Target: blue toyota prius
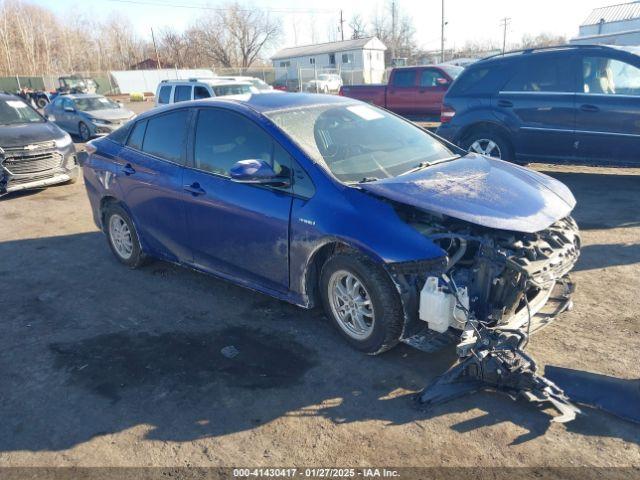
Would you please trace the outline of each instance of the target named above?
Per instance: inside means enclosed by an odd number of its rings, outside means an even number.
[[[579,255],[580,238],[571,215],[576,200],[566,186],[547,176],[507,162],[466,152],[403,119],[375,107],[339,96],[267,93],[240,99],[212,99],[180,103],[148,111],[104,138],[90,142],[82,169],[96,224],[104,231],[116,260],[135,269],[150,257],[185,265],[306,308],[322,304],[328,316],[352,345],[366,353],[380,353],[402,341],[425,348],[463,330],[471,318],[485,325],[521,328],[539,314],[551,318],[545,310],[554,301],[554,315],[569,304],[569,274]]]

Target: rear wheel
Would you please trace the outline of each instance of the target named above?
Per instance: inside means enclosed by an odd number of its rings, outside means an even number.
[[[43,97],[39,97],[36,101],[36,105],[41,109],[45,108],[48,103],[47,99]]]
[[[336,254],[327,260],[321,271],[320,284],[321,294],[325,312],[348,342],[357,349],[370,354],[379,354],[398,344],[404,321],[404,315],[399,296],[388,274],[380,267],[362,255],[354,252]]]
[[[145,257],[141,249],[139,239],[134,225],[126,211],[116,203],[108,206],[104,215],[106,232],[109,245],[114,255],[118,261],[132,268],[136,268],[142,265],[145,261]]]
[[[494,158],[505,160],[514,160],[514,155],[513,148],[508,140],[499,132],[489,129],[480,129],[472,132],[466,136],[463,142],[463,148],[471,152]]]

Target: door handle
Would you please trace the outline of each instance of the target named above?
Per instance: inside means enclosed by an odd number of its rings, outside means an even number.
[[[184,190],[192,194],[194,197],[197,196],[205,194],[206,192],[205,190],[201,188],[198,182],[195,182],[189,185],[184,185]]]
[[[580,109],[585,112],[599,112],[600,110],[598,106],[587,104],[583,104],[585,105],[581,105]]]
[[[137,171],[131,166],[132,165],[128,163],[122,168],[122,172],[126,175],[128,176],[133,174]]]
[[[497,105],[500,107],[508,108],[513,107],[513,103],[511,101],[507,100],[498,100]]]

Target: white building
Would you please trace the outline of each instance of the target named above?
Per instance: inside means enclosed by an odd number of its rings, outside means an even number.
[[[640,1],[633,1],[635,2],[613,5],[594,9],[580,27],[578,37],[571,39],[571,43],[576,44],[590,44],[627,45],[640,45]]]
[[[271,58],[276,74],[276,82],[289,83],[309,80],[321,73],[340,73],[345,84],[368,83],[381,83],[385,73],[384,53],[387,48],[378,38],[374,37],[363,38],[318,44],[285,48],[279,51]]]

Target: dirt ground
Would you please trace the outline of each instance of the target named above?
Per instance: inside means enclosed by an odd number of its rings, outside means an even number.
[[[319,311],[307,311],[193,271],[156,261],[135,272],[117,263],[93,223],[82,183],[11,195],[0,202],[0,466],[603,466],[640,466],[640,427],[589,408],[574,423],[550,424],[550,412],[495,394],[485,393],[460,399],[426,412],[415,409],[412,395],[455,361],[453,348],[431,356],[403,345],[379,357],[367,357],[349,348]],[[640,169],[532,166],[570,185],[579,202],[574,214],[583,232],[583,251],[574,275],[578,283],[574,309],[533,337],[529,349],[541,364],[564,366],[628,379],[639,378],[640,324]],[[240,353],[230,360],[221,354],[222,347],[233,345]]]

